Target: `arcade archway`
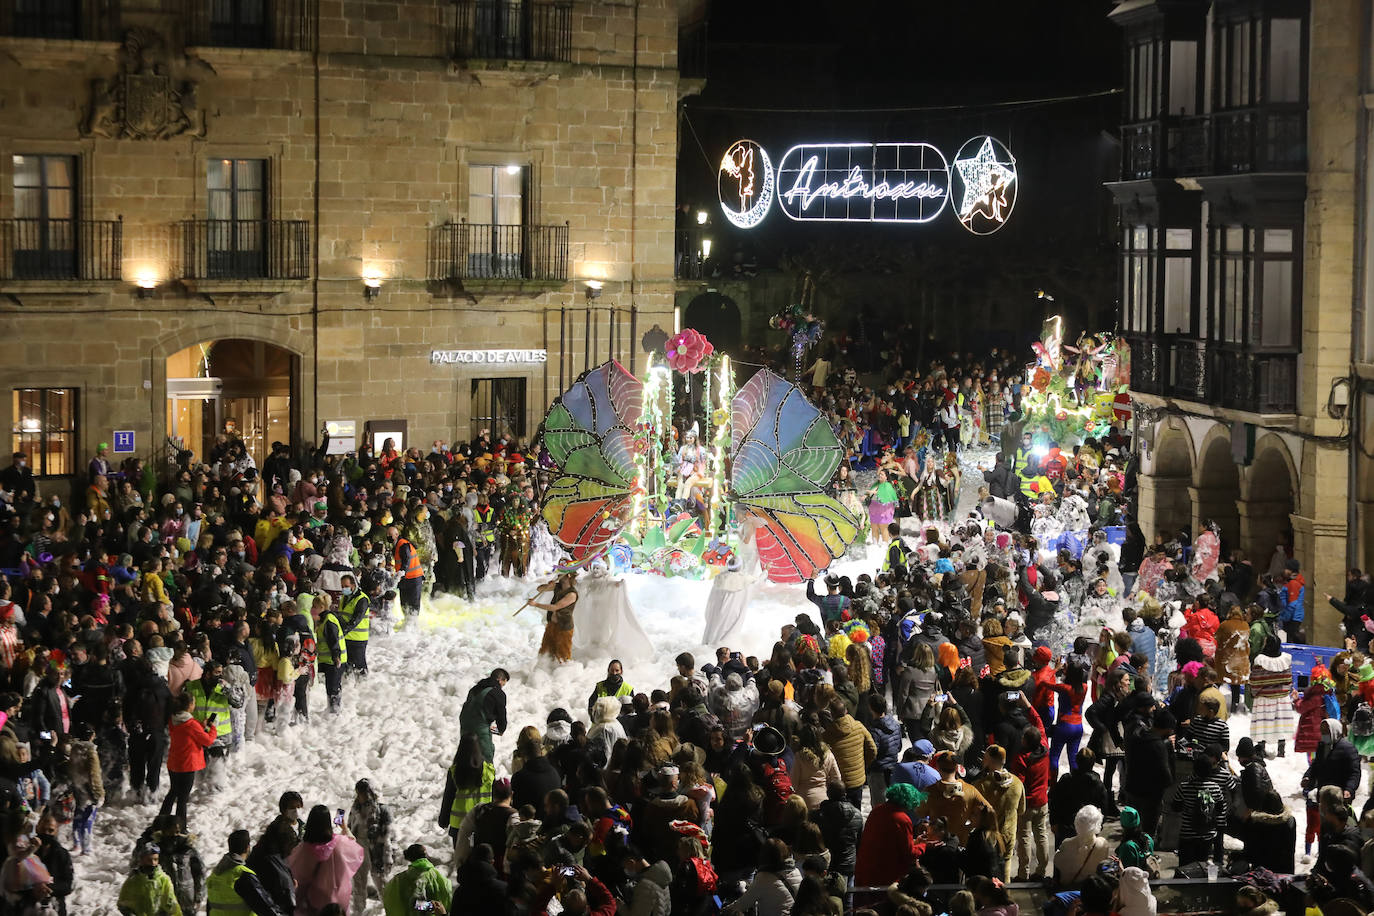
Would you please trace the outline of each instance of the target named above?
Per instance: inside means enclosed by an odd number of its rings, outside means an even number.
[[[298,357],[288,350],[262,341],[246,339],[222,339],[193,344],[169,356],[166,363],[167,392],[166,425],[168,437],[204,460],[210,454],[219,435],[241,439],[260,468],[275,441],[291,443],[294,431],[293,400],[300,374]]]

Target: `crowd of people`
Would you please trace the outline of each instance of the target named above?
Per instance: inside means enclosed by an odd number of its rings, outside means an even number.
[[[1308,587],[1298,562],[1281,548],[1261,575],[1215,531],[1163,533],[1148,545],[1133,518],[1135,463],[1125,431],[1063,444],[1020,422],[1020,372],[1009,352],[949,359],[869,385],[835,352],[812,363],[805,380],[847,449],[833,491],[869,524],[849,560],[881,563],[853,579],[832,572],[796,596],[800,612],[769,646],[719,646],[708,661],[681,652],[658,685],[636,690],[613,659],[582,709],[551,708],[543,722],[520,723],[513,757],[498,759],[494,737],[508,732],[506,689],[521,689],[501,667],[469,689],[458,716],[461,736],[447,774],[435,774],[436,825],[451,836],[453,869],[435,865],[426,847],[393,835],[391,812],[372,783],[360,779],[349,811],[306,803],[290,791],[259,836],[234,830],[207,868],[186,819],[197,792],[223,791],[236,753],[287,728],[330,728],[311,704],[311,684],[323,683],[327,714],[367,671],[370,638],[408,624],[431,594],[471,600],[484,576],[527,574],[533,540],[549,537],[536,516],[546,452],[485,434],[461,446],[332,454],[327,441],[301,454],[276,443],[259,469],[240,440],[223,436],[202,460],[183,450],[164,468],[94,455],[80,502],[41,492],[20,453],[0,475],[0,788],[7,856],[0,878],[7,913],[65,912],[77,858],[89,850],[105,804],[161,805],[134,848],[117,907],[130,916],[229,911],[310,916],[380,906],[390,916],[411,912],[838,915],[853,898],[863,913],[1017,915],[1008,882],[1039,881],[1082,916],[1153,913],[1162,852],[1176,850],[1180,875],[1247,875],[1237,907],[1258,914],[1343,900],[1374,909],[1371,858],[1354,804],[1364,756],[1374,755],[1374,665],[1367,661],[1367,578],[1353,570],[1342,597],[1325,596],[1348,624],[1349,646],[1294,696],[1289,642],[1301,633]],[[1267,773],[1267,761],[1290,753],[1311,755],[1302,786],[1309,861],[1296,862],[1297,819]],[[544,610],[553,622],[576,602],[576,577],[561,576]],[[1228,726],[1228,717],[1248,706],[1249,735]],[[983,476],[970,506],[963,474]]]

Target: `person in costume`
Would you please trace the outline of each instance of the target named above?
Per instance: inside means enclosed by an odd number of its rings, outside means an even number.
[[[592,564],[589,574],[583,582],[575,606],[572,647],[583,658],[609,653],[628,659],[647,659],[653,656],[653,646],[643,629],[630,602],[625,580],[611,575],[605,562],[599,560]]]
[[[883,543],[887,527],[894,519],[898,497],[896,489],[889,480],[887,472],[880,469],[877,473],[877,482],[869,493],[868,512],[873,543]]]
[[[557,664],[570,660],[574,630],[575,608],[579,597],[576,585],[576,570],[569,570],[562,573],[554,580],[540,586],[538,592],[552,591],[552,600],[544,604],[532,600],[529,605],[546,612],[546,624],[539,651],[539,656],[549,655]]]

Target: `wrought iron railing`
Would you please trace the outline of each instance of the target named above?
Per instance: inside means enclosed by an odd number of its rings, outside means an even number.
[[[1275,105],[1218,112],[1208,115],[1170,117],[1122,125],[1122,175],[1127,180],[1266,172],[1304,171],[1306,167],[1306,107],[1301,105]]]
[[[1212,398],[1224,407],[1264,414],[1293,413],[1296,409],[1298,354],[1294,351],[1246,351],[1238,347],[1220,347],[1213,350],[1211,360]]]
[[[1171,177],[1205,175],[1210,169],[1210,119],[1205,115],[1175,117],[1167,122],[1166,155]]]
[[[1161,370],[1161,348],[1158,339],[1142,335],[1126,335],[1130,345],[1131,371],[1130,386],[1133,390],[1150,394],[1164,394]]]
[[[181,223],[183,252],[182,278],[206,280],[309,279],[311,262],[309,223],[302,220],[188,220]]]
[[[195,46],[298,50],[312,50],[315,44],[311,18],[311,0],[183,0],[188,45]]]
[[[1169,356],[1169,369],[1167,393],[1173,396],[1196,401],[1208,401],[1209,383],[1206,342],[1194,339],[1174,337],[1168,344]]]
[[[1305,171],[1307,159],[1306,138],[1306,107],[1301,105],[1269,106],[1217,112],[1212,115],[1212,133],[1215,147],[1214,166],[1219,174],[1279,171]]]
[[[568,279],[568,225],[517,225],[460,223],[444,223],[430,232],[428,277],[432,280],[531,280],[564,281]]]
[[[1128,180],[1152,178],[1161,167],[1159,139],[1161,126],[1159,121],[1147,121],[1134,124],[1130,124],[1122,126],[1122,177]]]
[[[0,221],[0,278],[8,280],[120,280],[122,272],[122,222],[118,220],[88,220],[13,218]]]
[[[108,0],[0,0],[0,35],[14,37],[77,40],[106,40],[115,38],[119,25],[119,4]]]
[[[1294,350],[1251,350],[1242,346],[1174,336],[1152,336],[1135,334],[1126,336],[1131,347],[1131,389],[1138,392],[1179,398],[1233,409],[1265,414],[1294,413],[1297,407],[1298,352]]]
[[[568,62],[571,58],[572,0],[458,0],[457,4],[453,54],[458,59],[493,59]]]

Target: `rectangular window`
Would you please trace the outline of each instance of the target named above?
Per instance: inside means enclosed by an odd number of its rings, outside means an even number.
[[[67,388],[21,388],[12,390],[12,452],[23,452],[29,456],[29,465],[37,477],[61,477],[75,475],[78,465],[77,422],[78,390]]]
[[[1197,85],[1198,43],[1194,41],[1175,41],[1170,42],[1169,102],[1168,114],[1183,116],[1197,114]]]
[[[1301,57],[1302,19],[1274,19],[1269,22],[1268,96],[1267,101],[1278,103],[1293,103],[1302,101]]]
[[[1248,19],[1231,23],[1223,30],[1221,41],[1225,49],[1220,62],[1223,86],[1221,98],[1222,108],[1239,108],[1248,106],[1251,102],[1250,81],[1251,77],[1252,51],[1251,40],[1252,24]]]
[[[12,0],[12,34],[18,37],[61,39],[74,39],[79,38],[80,0]]]
[[[1286,348],[1294,346],[1295,323],[1294,318],[1295,304],[1299,297],[1295,287],[1294,232],[1290,229],[1265,229],[1261,235],[1262,248],[1257,254],[1261,264],[1256,272],[1256,320],[1258,325],[1255,342],[1262,347]]]
[[[1151,41],[1135,45],[1133,49],[1133,69],[1132,120],[1136,121],[1147,120],[1156,117],[1158,95],[1155,88],[1156,64],[1159,47],[1157,43]]]
[[[64,155],[13,155],[12,160],[15,227],[14,232],[14,274],[16,279],[68,279],[77,277],[75,209],[76,179],[76,157]]]
[[[215,46],[226,47],[260,48],[270,46],[268,26],[267,0],[209,0],[208,22],[210,43]]]
[[[1222,229],[1215,233],[1214,261],[1216,284],[1214,295],[1214,323],[1218,337],[1222,342],[1241,344],[1246,343],[1245,317],[1247,313],[1245,282],[1245,229],[1233,226]]]
[[[471,380],[471,433],[475,440],[483,430],[488,431],[491,438],[522,439],[526,433],[526,379],[522,377],[509,378],[483,378]]]
[[[208,261],[207,268],[211,278],[249,278],[266,276],[267,161],[260,159],[209,159],[207,163],[207,196],[208,218],[206,246]]]
[[[1166,254],[1164,288],[1164,324],[1162,329],[1165,333],[1189,335],[1193,334],[1193,230],[1172,228],[1165,230]]]
[[[478,164],[469,167],[468,235],[467,242],[469,277],[520,278],[527,275],[525,261],[526,185],[528,170],[525,166],[517,164],[500,165]]]

